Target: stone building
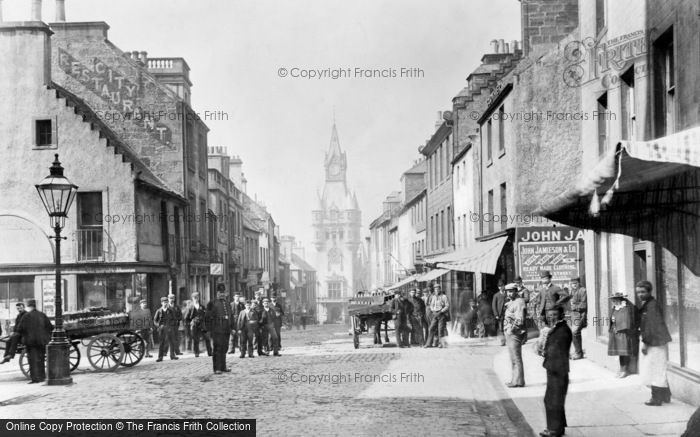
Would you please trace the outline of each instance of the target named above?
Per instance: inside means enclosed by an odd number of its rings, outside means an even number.
[[[359,251],[361,242],[361,214],[355,194],[347,186],[347,157],[340,147],[337,130],[334,123],[332,130],[330,145],[324,161],[325,175],[325,183],[323,193],[318,199],[317,205],[312,214],[314,237],[313,243],[316,250],[315,267],[320,284],[317,297],[318,303],[317,314],[320,323],[342,321],[346,320],[347,310],[347,299],[355,294],[356,290],[361,290],[365,288],[362,282]]]
[[[589,357],[612,368],[618,366],[615,357],[607,357],[609,296],[616,292],[625,292],[634,303],[635,283],[646,279],[654,285],[654,297],[663,305],[664,315],[672,337],[669,347],[668,375],[672,394],[694,405],[700,404],[700,293],[700,266],[698,222],[698,183],[700,179],[700,120],[698,83],[700,72],[699,7],[697,2],[682,0],[663,2],[635,0],[624,2],[601,1],[580,3],[578,35],[563,46],[565,57],[561,57],[557,69],[569,72],[563,78],[580,96],[582,119],[581,140],[568,178],[557,175],[561,184],[540,187],[537,212],[559,222],[592,230],[585,233],[586,265],[585,279],[588,290],[589,327],[584,332],[584,349]]]
[[[64,29],[69,23],[48,25],[41,21],[41,2],[33,2],[31,21],[0,23],[0,51],[5,67],[0,69],[0,155],[4,164],[0,179],[3,200],[0,215],[0,322],[6,325],[17,300],[36,299],[40,308],[50,315],[54,314],[54,245],[46,236],[54,234],[48,227],[47,216],[33,186],[48,174],[47,168],[58,154],[66,176],[80,188],[61,234],[68,238],[62,246],[64,310],[75,310],[93,306],[104,306],[116,311],[128,310],[144,297],[153,309],[161,296],[185,286],[187,265],[183,247],[178,244],[185,231],[181,217],[188,203],[182,185],[160,173],[149,158],[141,154],[141,148],[155,148],[159,141],[149,133],[136,140],[124,124],[107,121],[102,111],[105,107],[94,104],[97,94],[68,83],[57,59]],[[95,62],[85,75],[94,79],[111,68]],[[161,87],[144,67],[130,64],[133,70],[153,81],[153,90]],[[100,31],[94,40],[106,43],[106,24],[100,23]],[[172,102],[180,102],[175,94],[166,94]],[[123,59],[123,55],[110,43],[111,49]],[[77,60],[71,64],[77,69],[81,68]]]

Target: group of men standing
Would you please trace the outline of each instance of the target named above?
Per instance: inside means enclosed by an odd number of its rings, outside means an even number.
[[[419,296],[419,291],[416,287],[410,290],[408,298],[398,289],[393,292],[395,296],[390,305],[390,309],[394,321],[397,345],[402,348],[411,346],[436,347],[446,347],[447,323],[450,319],[449,310],[450,306],[449,300],[442,290],[440,283],[433,285],[432,292],[428,289],[424,290],[423,296]]]

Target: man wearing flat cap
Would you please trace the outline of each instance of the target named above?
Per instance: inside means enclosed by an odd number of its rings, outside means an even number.
[[[130,328],[138,333],[146,343],[146,352],[145,357],[152,357],[151,352],[153,348],[153,339],[152,335],[153,319],[151,312],[147,307],[147,302],[145,299],[141,299],[139,303],[139,307],[133,309],[129,313]]]
[[[574,353],[570,359],[577,360],[584,357],[582,346],[582,339],[581,330],[587,327],[587,293],[585,288],[580,286],[580,278],[577,277],[570,280],[570,292],[571,298],[570,302],[571,314],[571,325],[573,338]]]
[[[397,288],[394,292],[394,298],[391,303],[390,308],[393,315],[397,346],[401,348],[410,347],[409,337],[412,327],[410,321],[410,317],[413,312],[413,307],[403,296],[400,290]]]
[[[527,340],[527,331],[525,327],[526,315],[526,305],[523,298],[519,296],[518,284],[512,283],[504,286],[509,300],[505,303],[503,322],[503,330],[506,340],[511,361],[512,369],[511,381],[506,385],[511,388],[525,386],[522,353],[522,346]]]
[[[154,318],[154,324],[158,332],[160,340],[159,351],[157,362],[161,362],[165,354],[169,352],[171,360],[177,360],[175,342],[178,322],[174,311],[169,304],[169,301],[167,297],[161,297],[161,307],[156,312]]]
[[[201,339],[204,339],[205,344],[208,356],[212,356],[212,352],[209,334],[205,328],[205,310],[203,306],[200,302],[199,293],[195,292],[191,294],[191,300],[184,314],[185,325],[189,327],[191,333],[193,349],[195,357],[198,357],[200,353],[199,344]]]
[[[169,305],[175,316],[176,323],[174,331],[175,341],[175,355],[182,355],[180,348],[180,344],[182,339],[182,335],[179,330],[180,324],[183,319],[183,315],[182,311],[180,307],[176,302],[176,296],[173,294],[169,294],[168,299]]]
[[[22,341],[26,349],[29,363],[31,380],[29,384],[42,382],[46,379],[45,370],[45,355],[46,347],[50,339],[53,326],[47,316],[42,312],[36,309],[36,301],[32,299],[27,302],[27,313],[21,318],[17,332],[22,336]]]
[[[537,311],[538,315],[545,323],[549,323],[547,316],[547,312],[556,306],[561,305],[563,306],[570,298],[568,294],[558,286],[553,284],[551,280],[552,276],[550,272],[545,270],[540,273],[540,275],[542,286],[540,297],[540,303]]]

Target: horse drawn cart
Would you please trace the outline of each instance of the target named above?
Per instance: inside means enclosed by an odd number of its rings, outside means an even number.
[[[131,329],[128,315],[124,313],[115,313],[105,308],[91,308],[79,312],[65,313],[63,326],[71,346],[69,359],[71,373],[79,366],[81,358],[80,344],[84,347],[89,362],[95,370],[108,371],[115,371],[119,366],[132,367],[139,363],[145,354],[145,341],[139,334]],[[20,353],[19,363],[21,371],[29,379],[29,363],[24,346],[19,342],[16,353]],[[9,345],[10,337],[0,338],[0,349],[6,349]]]
[[[381,329],[382,321],[384,325],[385,342],[389,343],[388,330],[388,321],[392,320],[393,313],[391,312],[390,305],[394,295],[378,295],[364,296],[359,293],[357,297],[350,298],[348,308],[348,313],[352,323],[351,332],[355,349],[359,349],[359,337],[364,332],[368,332],[371,325],[374,329],[374,340],[375,344],[381,344]]]

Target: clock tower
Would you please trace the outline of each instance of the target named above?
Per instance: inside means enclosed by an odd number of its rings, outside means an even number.
[[[313,244],[316,250],[315,266],[319,283],[317,298],[317,312],[319,322],[345,321],[347,317],[347,300],[357,292],[364,289],[361,274],[362,270],[360,249],[361,241],[361,215],[356,196],[347,186],[347,158],[345,152],[341,151],[336,125],[333,123],[330,144],[324,160],[325,182],[322,194],[317,195],[317,204],[312,213],[313,218],[314,238]]]

